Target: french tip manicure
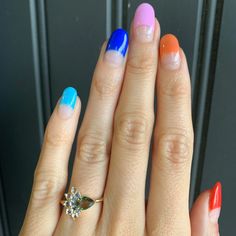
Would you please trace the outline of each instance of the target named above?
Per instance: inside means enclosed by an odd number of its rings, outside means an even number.
[[[136,28],[140,26],[150,26],[150,27],[154,28],[155,22],[155,11],[153,7],[148,3],[141,3],[137,8],[135,12],[134,21],[134,27]]]
[[[62,117],[60,118],[66,119],[72,116],[74,108],[76,103],[77,97],[77,92],[75,88],[71,87],[66,87],[68,88],[64,89],[60,102],[58,110],[59,114]]]
[[[222,203],[222,186],[220,182],[217,182],[211,190],[210,192],[209,207],[209,215],[211,222],[216,223],[218,222],[218,217],[219,219]]]
[[[154,31],[155,25],[155,11],[153,7],[150,4],[146,3],[142,3],[137,7],[134,18],[133,25],[136,37],[141,42],[149,42],[153,40]]]
[[[217,182],[211,190],[210,195],[210,199],[209,206],[210,210],[212,210],[217,208],[221,208],[222,202],[222,186],[220,182]]]
[[[179,68],[181,63],[180,50],[179,42],[177,38],[173,35],[171,34],[167,34],[163,36],[160,41],[160,57],[162,66],[169,70],[175,70]]]
[[[105,59],[110,61],[114,63],[121,63],[122,60],[121,59],[125,57],[127,50],[129,41],[128,38],[128,34],[125,30],[121,29],[114,30],[110,37],[107,44],[106,51]],[[123,57],[120,57],[121,56]]]

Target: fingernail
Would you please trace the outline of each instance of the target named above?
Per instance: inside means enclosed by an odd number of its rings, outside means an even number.
[[[216,224],[218,221],[220,214],[222,202],[222,187],[220,182],[217,182],[213,188],[211,189],[209,203],[209,217],[211,222]]]
[[[60,102],[58,110],[59,114],[62,119],[67,119],[71,117],[73,113],[76,102],[77,96],[77,90],[72,87],[66,87],[68,88],[64,89]]]
[[[127,51],[128,45],[128,34],[125,30],[121,29],[118,29],[114,31],[110,37],[106,47],[105,60],[112,64],[117,65],[121,65],[123,62]]]
[[[155,12],[153,8],[150,4],[146,3],[141,3],[136,10],[133,23],[135,36],[140,42],[150,42],[153,40],[155,25]]]
[[[179,68],[180,66],[181,60],[179,51],[180,51],[179,43],[177,38],[173,35],[172,34],[168,34],[164,36],[163,36],[160,41],[160,55],[161,63],[163,67],[169,70],[175,70]]]

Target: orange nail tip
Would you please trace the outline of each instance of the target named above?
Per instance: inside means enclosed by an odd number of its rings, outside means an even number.
[[[167,54],[174,53],[178,53],[179,51],[179,43],[177,38],[172,34],[167,34],[163,36],[160,41],[160,54],[161,56]]]
[[[210,192],[209,207],[210,211],[218,208],[221,208],[222,202],[222,187],[220,182],[217,182],[211,190]]]

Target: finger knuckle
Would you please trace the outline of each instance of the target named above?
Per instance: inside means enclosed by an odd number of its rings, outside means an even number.
[[[168,165],[175,168],[182,168],[186,166],[189,163],[190,159],[192,143],[191,137],[183,130],[176,130],[174,131],[162,134],[158,137],[157,146],[160,151],[162,156],[164,160],[166,160]]]
[[[128,59],[127,66],[127,70],[129,73],[137,75],[138,74],[144,75],[145,74],[149,74],[154,72],[156,67],[155,52],[152,47],[146,47],[148,48],[139,49],[139,52],[134,55],[130,55],[130,56]]]
[[[97,75],[95,80],[94,83],[95,90],[96,90],[100,98],[106,98],[112,96],[118,88],[120,83],[121,79],[117,74],[116,76],[112,74],[110,75]]]
[[[115,133],[117,140],[120,144],[125,146],[125,148],[136,150],[142,148],[146,145],[147,141],[148,133],[148,127],[153,123],[152,118],[148,118],[143,114],[139,113],[135,114],[131,114],[127,113],[129,114],[123,114],[115,117]]]
[[[148,227],[146,236],[151,236],[158,235],[158,234],[160,231],[161,230],[160,227],[157,227],[156,224],[151,227]]]
[[[54,199],[59,197],[57,196],[60,196],[64,189],[66,184],[66,178],[65,174],[60,173],[61,176],[55,174],[35,171],[34,178],[34,182],[32,194],[32,198],[38,202],[42,202]]]
[[[161,83],[160,88],[162,94],[172,97],[184,97],[190,94],[190,88],[189,83],[183,74],[176,74],[172,77],[167,79],[167,80],[159,82]]]
[[[104,162],[108,161],[108,157],[109,155],[108,151],[109,149],[109,145],[105,140],[102,135],[91,133],[92,134],[87,134],[83,136],[79,139],[77,154],[77,158],[81,161],[83,161],[87,163],[95,163]]]
[[[54,147],[58,147],[66,145],[71,144],[72,141],[69,134],[67,130],[64,129],[58,130],[47,129],[45,133],[44,139],[47,146],[48,145]]]

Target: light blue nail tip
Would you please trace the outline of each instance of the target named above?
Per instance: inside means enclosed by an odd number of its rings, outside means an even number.
[[[68,87],[65,89],[64,90],[61,98],[60,105],[66,105],[72,108],[73,109],[74,109],[76,102],[77,97],[77,93],[76,89],[75,89],[72,87]]]

